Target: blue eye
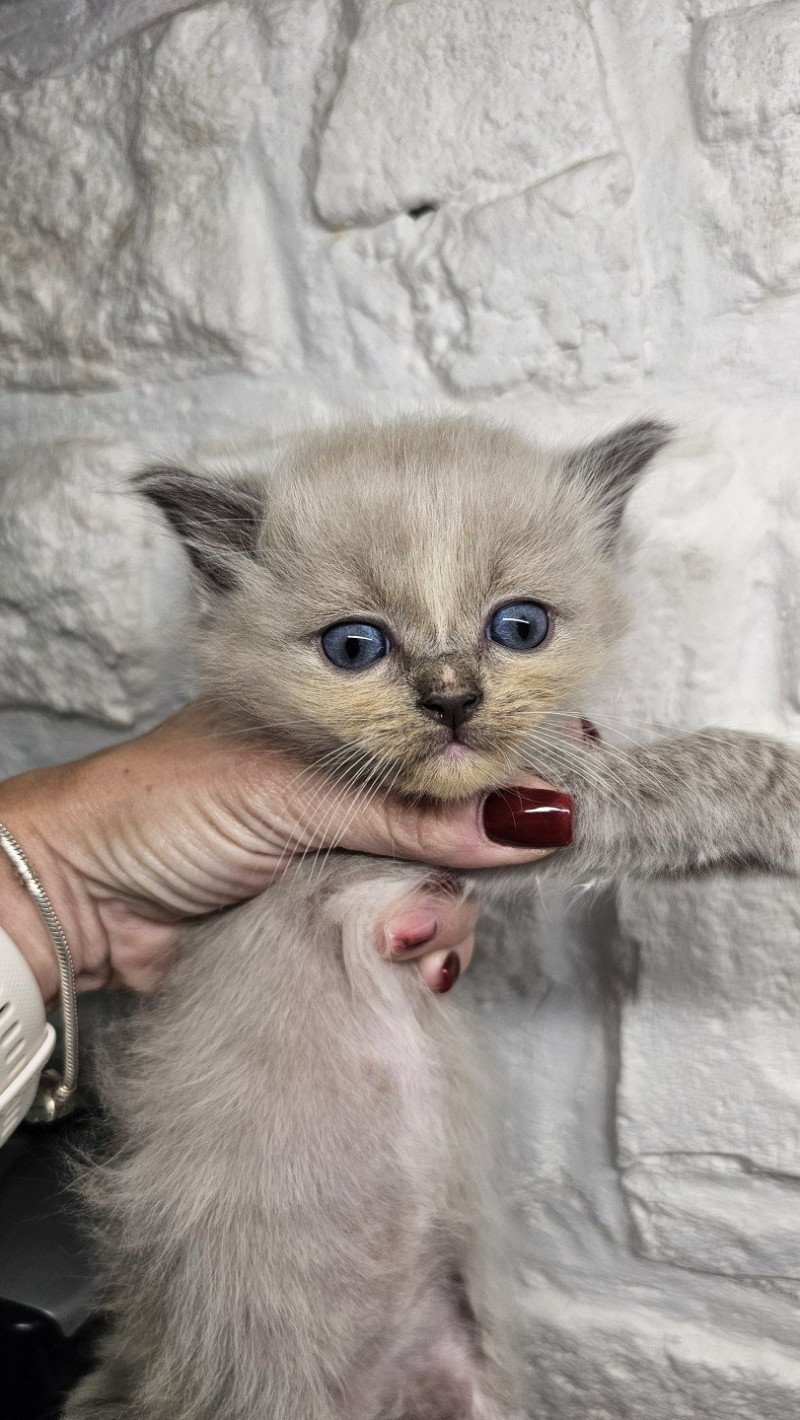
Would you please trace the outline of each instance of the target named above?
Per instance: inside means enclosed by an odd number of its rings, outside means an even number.
[[[535,602],[521,602],[509,604],[498,609],[491,618],[487,627],[487,637],[509,650],[523,652],[533,650],[540,646],[547,637],[550,626],[550,617],[546,608]]]
[[[336,666],[343,669],[356,671],[368,668],[386,655],[389,649],[389,639],[379,627],[366,623],[353,622],[336,624],[321,635],[321,644],[327,658]]]

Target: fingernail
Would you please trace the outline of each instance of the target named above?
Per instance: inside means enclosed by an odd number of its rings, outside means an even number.
[[[601,742],[601,735],[598,729],[591,720],[582,717],[581,722],[582,737],[586,740]]]
[[[572,840],[572,801],[569,795],[560,791],[543,788],[515,787],[490,794],[483,805],[483,824],[486,835],[493,842],[507,846],[545,849],[568,846]]]
[[[454,951],[447,956],[440,969],[439,981],[435,989],[440,994],[445,994],[454,986],[460,974],[461,966],[458,954]]]
[[[385,939],[388,950],[393,953],[399,953],[421,947],[433,939],[438,928],[437,918],[431,912],[420,909],[405,914],[389,922],[385,928]]]

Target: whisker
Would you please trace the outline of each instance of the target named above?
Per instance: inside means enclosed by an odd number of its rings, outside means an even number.
[[[359,751],[356,747],[344,745],[337,748],[332,766],[316,789],[310,800],[304,803],[298,817],[298,826],[294,835],[288,840],[274,871],[277,876],[283,866],[284,860],[288,858],[287,866],[303,860],[315,845],[313,836],[301,853],[297,854],[305,835],[312,827],[310,820],[315,809],[322,813],[330,798],[347,777],[352,763],[357,759]],[[310,766],[309,771],[313,772],[314,766]],[[342,756],[337,761],[336,755]]]
[[[330,847],[327,841],[330,827],[337,812],[345,800],[350,789],[350,785],[346,784],[332,797],[334,802],[330,803],[330,796],[326,799],[325,804],[327,811],[323,820],[317,827],[315,836],[317,840],[315,853],[312,862],[312,877],[321,854],[330,851]],[[358,803],[363,797],[365,790],[379,769],[379,765],[375,765],[367,771],[365,780],[355,787],[354,801]],[[338,782],[341,786],[344,775],[338,775]]]
[[[309,841],[300,857],[302,859],[313,849],[318,851],[321,846],[320,834],[324,834],[325,814],[333,797],[341,801],[349,786],[348,782],[353,768],[358,762],[361,753],[358,747],[346,747],[346,753],[335,765],[332,771],[303,807],[301,819],[295,841],[295,850],[302,841],[303,834],[309,834]]]
[[[621,806],[625,806],[629,801],[624,782],[611,766],[599,763],[599,752],[579,746],[572,746],[568,741],[540,732],[528,742],[528,757],[533,761],[532,766],[547,777],[552,773],[553,763],[547,764],[547,750],[555,753],[556,780],[559,761],[592,786],[614,800]],[[536,762],[536,748],[544,748],[544,761]],[[593,761],[591,756],[598,754],[598,760]]]
[[[632,749],[625,746],[621,747],[607,741],[600,746],[592,748],[573,744],[566,737],[559,751],[563,756],[565,762],[571,762],[591,783],[598,784],[598,777],[591,774],[592,767],[599,772],[612,770],[610,777],[626,792],[626,800],[630,801],[630,790],[626,783],[624,773],[614,772],[619,768],[608,762],[614,759],[623,760],[647,746],[635,741]],[[644,782],[654,790],[662,789],[665,777],[676,777],[669,765],[664,765],[657,775],[638,757],[635,766],[637,779]],[[553,745],[552,731],[543,725],[536,733],[536,740]],[[573,750],[581,756],[577,762],[574,753],[570,758],[569,751]],[[568,712],[554,712],[566,716]]]
[[[340,841],[347,824],[352,818],[360,807],[368,788],[374,777],[380,774],[381,766],[377,765],[369,774],[365,783],[358,788],[345,821],[345,828],[338,833],[331,836],[330,841],[326,846],[324,841],[319,845],[313,861],[309,882],[313,882],[315,873],[321,877],[333,849]],[[326,819],[324,834],[326,836],[336,813],[347,795],[343,793],[338,796],[331,812]],[[320,860],[324,849],[324,857]]]
[[[337,835],[331,841],[320,869],[321,874],[324,870],[331,852],[338,848],[357,812],[365,812],[375,797],[381,790],[391,772],[391,765],[384,770],[379,766],[374,786],[365,798],[356,797]],[[392,777],[392,784],[396,780],[399,769],[399,765]]]

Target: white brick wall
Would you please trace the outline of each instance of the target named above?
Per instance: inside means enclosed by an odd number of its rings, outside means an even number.
[[[646,726],[727,723],[800,738],[800,665],[796,648],[800,507],[795,451],[800,435],[800,6],[797,0],[584,0],[223,0],[186,6],[175,0],[17,0],[0,12],[0,746],[5,771],[100,745],[159,717],[182,693],[175,611],[186,589],[169,543],[124,493],[128,469],[142,456],[165,450],[200,458],[225,445],[249,454],[310,419],[357,405],[478,407],[552,437],[590,432],[638,411],[677,420],[683,438],[633,500],[626,526],[627,573],[638,616],[614,683],[594,708],[624,735]],[[800,980],[797,890],[757,877],[742,886],[721,879],[627,893],[621,901],[548,900],[507,946],[504,974],[484,960],[473,977],[509,1060],[530,1344],[530,1411],[540,1420],[790,1420],[800,1412]]]

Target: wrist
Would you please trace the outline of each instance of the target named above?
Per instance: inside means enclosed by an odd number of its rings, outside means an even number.
[[[0,819],[19,843],[51,900],[74,952],[83,939],[83,922],[88,914],[89,903],[66,863],[55,847],[47,829],[56,825],[59,813],[51,795],[43,796],[38,780],[39,774],[35,771],[0,783]],[[0,852],[0,924],[30,966],[48,1010],[57,1003],[59,994],[59,970],[53,943],[34,903],[5,854]],[[81,965],[76,961],[76,973]]]
[[[3,1024],[3,1035],[0,1041],[0,1147],[4,1144],[35,1103],[39,1091],[42,1072],[51,1054],[55,1038],[54,1027],[46,1022],[41,992],[26,959],[6,933],[0,929],[0,1012]]]
[[[60,985],[60,1003],[63,1022],[63,1067],[61,1071],[48,1070],[36,1084],[30,1117],[42,1122],[51,1122],[71,1112],[75,1103],[79,1067],[78,1024],[74,966],[67,936],[45,888],[20,844],[6,825],[0,826],[0,848],[31,897],[51,939],[58,966]],[[26,1012],[31,1020],[33,1012],[40,1026],[45,1026],[45,1013],[41,990],[27,961],[5,932],[0,937],[5,945],[6,993],[8,997],[3,1010],[11,1012],[11,1028],[22,1030],[21,1020]],[[15,1041],[5,1063],[11,1067],[12,1077],[0,1103],[13,1105],[12,1114],[20,1105],[20,1086],[27,1090],[30,1083],[25,1070],[35,1070],[43,1050],[47,1049],[47,1039],[32,1042],[28,1040],[29,1058],[21,1074],[13,1055],[23,1048],[21,1041]],[[13,975],[17,977],[17,991],[13,989]],[[48,1025],[43,1035],[51,1034],[51,1029]],[[23,1016],[18,1015],[20,1004],[23,1008]]]

